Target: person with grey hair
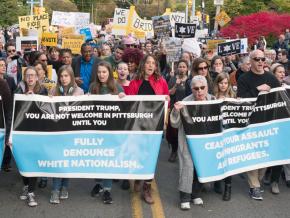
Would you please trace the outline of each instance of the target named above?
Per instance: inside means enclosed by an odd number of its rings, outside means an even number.
[[[182,102],[178,101],[174,105],[170,118],[171,123],[173,128],[178,128],[178,149],[179,171],[179,187],[178,187],[180,194],[180,207],[182,210],[186,210],[190,209],[190,201],[198,205],[203,204],[203,200],[199,196],[201,185],[198,181],[196,173],[194,169],[192,158],[190,153],[181,119],[180,111],[182,110],[183,106]],[[212,100],[216,98],[208,93],[208,86],[207,81],[204,76],[198,75],[193,77],[191,84],[192,94],[183,99],[182,101],[199,101]]]
[[[257,97],[260,91],[268,91],[272,88],[279,87],[280,83],[272,73],[264,71],[264,63],[266,59],[263,51],[259,50],[256,50],[250,53],[250,59],[251,67],[249,72],[241,75],[238,81],[238,87],[237,97],[246,98]],[[251,198],[258,200],[263,200],[261,192],[261,185],[260,183],[265,173],[265,169],[258,169],[247,172],[248,177],[248,181],[250,188],[249,193]],[[278,188],[272,186],[272,190]]]
[[[251,66],[250,62],[250,58],[249,56],[245,56],[241,58],[240,57],[238,64],[238,70],[236,71],[235,78],[237,82],[239,78],[242,74],[243,74],[249,71]]]
[[[264,53],[266,58],[270,59],[272,62],[273,64],[276,60],[276,57],[277,55],[275,50],[273,49],[268,49],[270,50],[265,50]]]

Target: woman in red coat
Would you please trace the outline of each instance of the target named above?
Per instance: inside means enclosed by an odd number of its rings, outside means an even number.
[[[169,92],[167,84],[165,80],[161,75],[158,65],[158,63],[153,55],[149,54],[149,55],[145,56],[139,67],[138,73],[135,79],[130,82],[129,89],[129,95],[165,95],[169,96]],[[151,180],[146,180],[143,184],[143,197],[146,203],[150,204],[154,203],[151,193]],[[134,184],[134,190],[138,192],[141,191],[142,186],[140,180],[136,180]]]

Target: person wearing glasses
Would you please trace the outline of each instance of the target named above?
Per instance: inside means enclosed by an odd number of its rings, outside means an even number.
[[[257,97],[260,91],[269,91],[271,88],[280,87],[280,83],[277,79],[272,73],[264,71],[264,63],[266,59],[263,51],[259,50],[255,50],[250,53],[250,61],[251,67],[249,72],[241,75],[238,81],[237,88],[237,97],[244,98],[250,98]],[[259,170],[254,170],[247,172],[250,189],[249,191],[250,197],[256,200],[263,200],[261,192],[261,187],[260,183],[265,173],[266,169],[257,169]]]
[[[192,66],[191,70],[191,74],[188,79],[186,83],[186,96],[190,96],[188,95],[192,94],[191,83],[192,78],[197,75],[200,75],[205,77],[207,81],[208,87],[208,92],[211,93],[212,93],[213,88],[213,84],[212,80],[210,76],[209,70],[209,66],[206,60],[202,58],[196,58],[193,63]]]
[[[46,89],[40,85],[39,81],[38,80],[37,72],[35,68],[30,66],[25,69],[24,73],[24,77],[23,81],[20,82],[17,89],[15,93],[20,94],[34,94],[47,95],[48,93]],[[28,206],[33,207],[37,206],[38,204],[35,198],[34,192],[37,180],[37,177],[26,177],[22,176],[23,181],[24,185],[22,189],[22,193],[20,196],[20,200],[27,200]]]
[[[74,72],[76,84],[84,90],[84,93],[88,93],[90,84],[96,80],[97,70],[97,65],[100,61],[100,59],[99,58],[94,56],[93,53],[93,49],[90,43],[87,42],[81,45],[81,56],[79,56],[73,59],[72,66]]]
[[[180,193],[180,208],[183,210],[190,210],[190,202],[192,202],[196,205],[200,205],[203,204],[203,200],[200,197],[201,185],[197,178],[196,171],[194,168],[192,159],[187,142],[184,130],[181,119],[180,111],[183,107],[183,103],[179,101],[174,104],[174,107],[170,115],[170,119],[172,127],[178,128],[178,149],[179,171],[179,184],[178,188]],[[191,83],[192,94],[183,99],[182,101],[200,101],[213,100],[215,99],[214,95],[208,94],[208,86],[207,81],[205,77],[201,75],[197,75],[192,78]]]
[[[17,85],[22,79],[22,67],[26,66],[25,65],[24,61],[18,54],[17,56],[15,44],[13,42],[9,42],[5,44],[5,48],[7,55],[7,60],[6,58],[7,64],[7,75],[12,77],[14,80]]]

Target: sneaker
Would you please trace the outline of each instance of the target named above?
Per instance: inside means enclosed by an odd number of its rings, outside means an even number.
[[[91,196],[94,197],[99,196],[99,193],[103,192],[103,189],[101,185],[100,184],[96,184],[92,190],[91,192]]]
[[[203,205],[203,200],[200,198],[194,198],[196,199],[192,199],[193,204],[196,205]]]
[[[22,194],[20,196],[20,200],[26,200],[27,198],[28,190],[28,186],[24,186],[22,190]]]
[[[123,180],[121,185],[121,189],[126,190],[127,190],[131,187],[130,186],[129,180]]]
[[[250,197],[256,200],[263,200],[263,198],[261,194],[260,188],[250,188],[249,193]]]
[[[38,184],[38,187],[41,188],[45,188],[47,185],[47,179],[42,179],[42,177]]]
[[[51,193],[50,203],[55,204],[59,204],[60,202],[60,196],[59,198],[60,192],[57,190],[53,190]]]
[[[181,210],[189,210],[190,208],[190,202],[182,202],[180,205]]]
[[[273,182],[271,185],[271,192],[274,194],[279,194],[280,193],[278,183],[277,182]]]
[[[103,197],[103,203],[106,204],[112,204],[113,202],[110,191],[106,190],[105,192],[104,190]]]
[[[28,206],[33,207],[37,206],[38,204],[35,199],[35,196],[33,192],[29,193],[27,195]]]
[[[68,191],[66,187],[62,187],[60,191],[59,198],[62,199],[68,199]]]

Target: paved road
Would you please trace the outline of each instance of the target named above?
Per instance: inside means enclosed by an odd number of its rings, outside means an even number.
[[[272,195],[267,187],[264,194],[264,201],[258,202],[250,199],[247,194],[248,188],[246,180],[242,179],[238,176],[233,177],[233,193],[231,202],[222,202],[221,196],[210,190],[201,194],[204,201],[204,206],[192,206],[191,210],[187,211],[182,211],[178,208],[179,194],[176,188],[178,181],[178,163],[168,163],[167,159],[170,153],[167,144],[163,143],[161,149],[158,165],[156,179],[156,183],[153,183],[155,204],[151,206],[144,203],[136,193],[129,191],[124,191],[119,188],[119,183],[113,183],[113,194],[114,204],[110,205],[104,205],[99,198],[94,198],[90,197],[90,191],[94,184],[94,180],[90,179],[72,179],[70,183],[69,196],[68,200],[63,201],[58,205],[52,205],[49,203],[51,180],[49,180],[49,187],[44,189],[37,189],[36,194],[39,205],[35,208],[29,208],[25,202],[19,200],[19,196],[22,186],[21,178],[15,167],[12,172],[7,173],[3,172],[0,173],[0,218],[18,217],[25,218],[37,217],[60,218],[58,217],[83,218],[91,217],[98,218],[128,218],[132,217],[137,218],[161,218],[165,217],[170,218],[201,218],[205,217],[222,218],[245,217],[250,218],[254,217],[261,218],[290,217],[290,211],[289,207],[290,197],[290,190],[285,186],[284,182],[280,181],[280,188],[281,194],[277,195]]]

